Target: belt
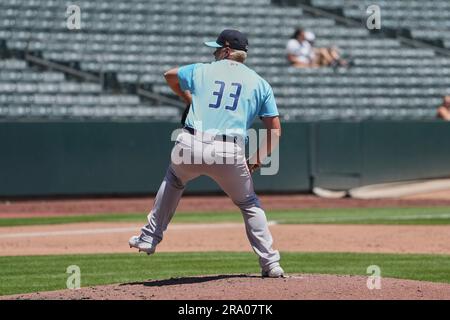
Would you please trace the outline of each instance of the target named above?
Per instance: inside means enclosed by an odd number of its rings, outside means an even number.
[[[236,143],[240,140],[239,137],[235,136],[221,135],[216,135],[214,138],[214,140],[218,141],[227,142],[231,142]],[[190,133],[191,135],[195,135],[196,131],[195,129],[187,126],[183,127],[183,129],[184,129]]]

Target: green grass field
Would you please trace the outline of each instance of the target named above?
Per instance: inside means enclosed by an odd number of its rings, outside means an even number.
[[[150,257],[143,254],[65,255],[0,257],[0,295],[64,289],[69,275],[65,273],[68,266],[77,264],[81,269],[81,286],[90,286],[104,284],[136,282],[152,279],[165,279],[173,277],[186,277],[198,275],[225,274],[259,273],[256,256],[251,253],[226,253],[209,252],[205,253],[159,253]],[[450,255],[385,254],[339,253],[282,253],[282,263],[287,273],[353,274],[367,276],[366,270],[369,265],[377,265],[381,268],[382,276],[397,278],[450,283]],[[281,224],[387,224],[442,225],[450,224],[450,207],[431,207],[429,208],[359,208],[291,210],[267,212],[267,219]],[[143,213],[133,213],[123,214],[110,214],[25,218],[0,218],[0,227],[32,225],[58,224],[84,222],[145,222],[147,216]],[[173,223],[209,223],[242,222],[241,214],[237,211],[232,212],[178,213],[174,219]]]
[[[7,257],[0,257],[0,295],[66,289],[66,281],[69,274],[65,273],[68,266],[73,265],[79,266],[81,271],[81,286],[89,286],[116,283],[126,283],[169,278],[174,277],[185,277],[199,275],[259,273],[256,256],[251,253],[225,253],[209,252],[207,253],[159,253],[150,257],[144,254],[109,254],[87,255]],[[366,270],[369,265],[378,265],[381,269],[381,277],[388,277],[450,283],[450,256],[438,255],[328,253],[282,253],[282,263],[287,273],[344,274],[363,275],[368,276]]]
[[[441,207],[419,208],[351,208],[329,209],[314,209],[275,211],[267,211],[267,218],[280,224],[423,224],[427,225],[450,224],[450,207]],[[73,216],[22,218],[0,218],[0,227],[30,225],[56,224],[90,222],[143,222],[147,219],[145,213],[130,213],[124,214],[117,213],[113,214],[85,215]],[[237,211],[230,212],[187,213],[177,213],[174,218],[173,223],[209,223],[242,222],[241,214]]]

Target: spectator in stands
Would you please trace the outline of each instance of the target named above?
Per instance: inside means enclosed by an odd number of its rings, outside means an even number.
[[[443,99],[443,104],[438,108],[437,115],[438,118],[448,121],[450,121],[450,96],[444,96]]]
[[[350,64],[345,60],[341,58],[340,50],[336,46],[328,47],[324,47],[320,48],[314,47],[315,35],[309,31],[305,31],[305,40],[309,42],[314,52],[315,64],[319,66],[327,66],[336,67],[341,66],[346,67]]]
[[[314,33],[297,28],[287,44],[287,58],[292,66],[301,68],[308,67],[310,68],[332,66],[332,67],[345,66],[349,66],[349,63],[345,60],[341,58],[340,52],[337,47],[321,48],[315,48],[314,45],[315,37]]]
[[[306,33],[302,28],[297,28],[291,38],[288,42],[286,47],[287,53],[287,58],[292,66],[301,68],[308,67],[318,67],[313,49],[309,41],[306,40]]]

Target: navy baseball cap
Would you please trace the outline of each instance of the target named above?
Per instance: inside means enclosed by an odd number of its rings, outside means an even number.
[[[230,29],[226,29],[221,32],[216,41],[204,42],[205,45],[211,47],[216,48],[229,47],[236,50],[248,51],[248,39],[244,34],[237,30]],[[228,42],[228,45],[225,44]]]

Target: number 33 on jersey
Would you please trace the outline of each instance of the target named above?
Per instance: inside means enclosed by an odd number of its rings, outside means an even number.
[[[272,88],[267,82],[255,72],[243,64],[226,59],[210,63],[202,63],[183,66],[178,69],[178,77],[182,90],[189,90],[192,95],[192,104],[186,120],[186,125],[195,129],[204,131],[209,130],[216,130],[218,134],[238,135],[245,138],[247,130],[256,116],[263,117],[279,116]],[[201,128],[196,128],[194,124],[198,121],[203,120]]]

